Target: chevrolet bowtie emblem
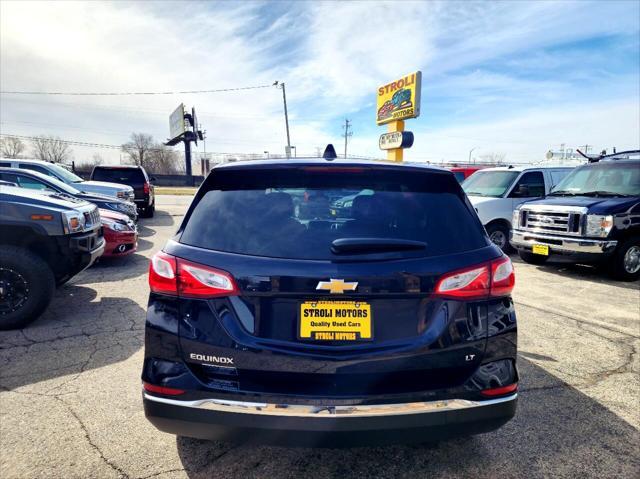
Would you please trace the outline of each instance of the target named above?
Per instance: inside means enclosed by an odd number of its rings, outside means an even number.
[[[317,286],[315,290],[323,290],[328,291],[332,294],[342,294],[346,291],[355,291],[358,285],[358,282],[346,282],[341,279],[330,279],[330,281],[320,281]]]

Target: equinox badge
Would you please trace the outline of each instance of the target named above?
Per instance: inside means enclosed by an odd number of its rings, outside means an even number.
[[[323,290],[328,291],[332,294],[342,294],[346,291],[355,291],[358,285],[358,282],[346,282],[342,279],[330,279],[330,281],[321,281],[317,284],[316,290]]]

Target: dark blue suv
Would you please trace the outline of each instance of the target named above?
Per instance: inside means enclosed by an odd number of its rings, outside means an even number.
[[[199,438],[330,447],[401,442],[418,442],[495,430],[514,416],[517,396],[516,317],[511,296],[515,278],[510,260],[491,242],[452,172],[436,168],[380,162],[307,160],[240,162],[214,168],[198,191],[175,237],[152,259],[142,381],[146,417],[161,431]],[[334,215],[330,208],[336,198],[354,196],[349,214]],[[311,205],[315,198],[333,199]]]

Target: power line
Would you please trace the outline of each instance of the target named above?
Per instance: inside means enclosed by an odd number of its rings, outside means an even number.
[[[47,95],[70,96],[122,96],[145,95],[166,95],[191,94],[212,93],[238,91],[255,89],[270,88],[274,86],[274,84],[270,84],[266,85],[261,85],[241,87],[217,89],[203,90],[172,91],[156,92],[63,92],[41,91],[0,91],[0,94],[31,95]]]

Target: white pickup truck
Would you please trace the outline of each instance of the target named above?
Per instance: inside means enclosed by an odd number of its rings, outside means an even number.
[[[510,249],[509,240],[513,210],[522,203],[544,196],[571,171],[574,167],[526,167],[522,166],[518,167],[509,166],[483,169],[470,176],[462,185],[465,192],[473,205],[491,240],[507,253]]]

